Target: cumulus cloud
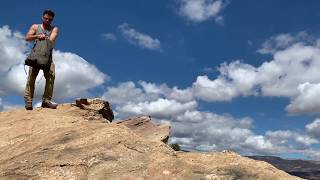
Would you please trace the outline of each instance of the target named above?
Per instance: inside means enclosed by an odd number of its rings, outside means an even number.
[[[320,142],[320,119],[317,119],[315,120],[311,123],[306,125],[306,131],[310,136],[315,138],[319,140]]]
[[[177,87],[173,87],[170,92],[167,96],[169,99],[173,99],[179,102],[187,102],[191,101],[195,99],[192,91],[192,88],[180,89]]]
[[[303,152],[305,155],[306,155],[310,158],[314,160],[320,161],[320,151],[318,150],[312,149],[310,149]]]
[[[189,110],[174,118],[170,119],[172,126],[172,132],[170,140],[170,143],[178,143],[185,149],[191,150],[208,151],[218,150],[219,151],[226,149],[236,151],[248,155],[256,154],[265,155],[275,155],[281,153],[307,153],[312,145],[319,143],[317,140],[309,136],[305,133],[301,133],[292,131],[270,131],[265,134],[260,135],[253,132],[253,120],[249,118],[235,118],[229,115],[220,115],[210,112],[206,112],[195,110],[189,111]]]
[[[316,83],[320,82],[320,78],[316,69],[320,68],[320,62],[316,59],[320,59],[320,50],[318,47],[298,44],[295,44],[282,51],[280,51],[274,54],[274,58],[272,61],[263,63],[258,70],[261,75],[260,83],[262,88],[262,94],[268,96],[276,96],[291,97],[299,95],[298,85],[308,82]]]
[[[139,32],[136,30],[130,27],[129,24],[125,23],[118,26],[119,29],[125,39],[132,44],[139,47],[151,50],[161,50],[161,45],[160,40],[156,39],[158,38],[153,38],[150,36],[146,34]]]
[[[230,101],[232,98],[243,95],[251,95],[255,94],[254,88],[256,84],[257,74],[256,70],[252,65],[244,64],[239,61],[234,61],[228,65],[224,63],[219,69],[220,73],[219,77],[211,81],[207,76],[198,76],[196,82],[193,83],[194,96],[206,101]]]
[[[223,26],[224,24],[224,17],[220,16],[216,17],[215,20],[216,24]]]
[[[201,22],[205,21],[209,19],[215,18],[216,23],[221,24],[223,24],[223,17],[218,15],[219,14],[227,4],[227,1],[221,0],[178,0],[179,6],[179,14],[184,17],[188,19],[189,21],[198,23]]]
[[[113,40],[113,41],[117,40],[117,37],[112,33],[106,33],[102,35],[104,38],[104,39],[109,40]]]
[[[197,106],[197,102],[193,101],[185,103],[180,103],[174,100],[163,99],[161,98],[157,100],[149,102],[141,102],[137,104],[136,104],[130,102],[123,106],[123,107],[116,109],[122,114],[143,115],[149,115],[156,118],[169,118],[175,116],[176,116],[187,110],[195,109]]]
[[[54,92],[54,98],[72,98],[88,94],[88,90],[96,87],[102,84],[109,79],[109,76],[101,72],[93,65],[74,53],[68,52],[63,52],[58,50],[53,52],[53,57],[56,67],[56,78]],[[12,32],[8,26],[4,26],[0,28],[0,61],[1,65],[0,74],[1,74],[0,81],[1,85],[0,89],[1,95],[22,95],[23,93],[27,78],[25,73],[23,64],[27,53],[30,49],[20,32]],[[42,77],[42,70],[38,76],[36,83],[36,88],[35,97],[41,97],[43,92],[45,80]]]
[[[219,115],[214,113],[195,110],[193,111],[187,111],[179,116],[171,120],[172,128],[172,138],[170,139],[170,143],[177,143],[181,145],[183,149],[206,151],[218,150],[218,151],[226,149],[236,151],[245,154],[275,154],[281,152],[285,147],[279,146],[271,141],[263,135],[257,135],[252,130],[253,124],[253,120],[249,118],[235,118],[229,115]]]
[[[319,40],[310,38],[312,36],[298,34],[297,36],[289,35],[285,35],[277,40],[278,45],[273,52],[273,59],[269,61],[264,62],[259,66],[255,67],[249,64],[243,63],[238,60],[230,62],[229,64],[223,63],[219,69],[220,75],[214,79],[209,79],[206,75],[198,76],[192,87],[194,97],[210,102],[215,101],[228,101],[240,96],[269,96],[290,98],[292,100],[286,109],[291,114],[315,113],[320,111],[320,105],[315,97],[319,91],[320,76],[318,70],[320,67],[320,51]]]
[[[156,118],[165,118],[176,115],[184,111],[193,109],[197,106],[197,102],[193,99],[191,90],[187,89],[183,90],[176,87],[170,88],[165,84],[157,85],[153,83],[149,83],[144,81],[140,81],[136,84],[130,81],[128,82],[124,82],[119,84],[115,87],[108,87],[106,91],[102,96],[102,98],[116,105],[115,111],[122,116],[118,118],[124,118],[128,117],[132,115],[151,115]]]
[[[136,87],[135,83],[130,81],[128,82],[124,82],[117,85],[119,86],[113,87],[108,87],[106,91],[102,96],[102,100],[103,99],[110,101],[112,104],[121,105],[125,104],[129,102],[136,103],[141,102],[150,101],[158,99],[159,95],[153,94],[144,93],[143,89]]]
[[[280,34],[273,36],[264,42],[258,52],[262,54],[273,54],[278,51],[281,50],[283,50],[288,47],[295,43],[302,42],[315,43],[314,38],[313,38],[305,32],[303,31],[294,35],[287,33]]]
[[[311,84],[307,82],[298,86],[299,94],[299,95],[294,98],[286,108],[286,109],[290,114],[294,114],[313,113],[319,113],[320,111],[320,100],[319,102],[318,98],[320,95],[320,83],[316,84]]]
[[[199,76],[193,86],[196,92],[196,95],[205,100],[212,101],[218,101],[231,100],[232,98],[240,96],[256,95],[259,91],[261,95],[268,96],[294,97],[300,94],[298,87],[299,85],[307,82],[311,82],[315,83],[320,82],[320,78],[316,69],[320,68],[320,61],[316,60],[320,58],[320,50],[318,47],[306,46],[300,44],[296,44],[282,51],[275,53],[274,59],[268,62],[264,62],[260,67],[254,67],[251,65],[242,63],[238,61],[234,61],[229,64],[223,64],[219,70],[221,75],[217,78],[212,80],[205,76]]]
[[[174,100],[178,102],[183,103],[189,102],[195,100],[191,88],[181,89],[177,87],[169,88],[166,84],[162,84],[158,85],[157,84],[143,81],[139,81],[136,85],[132,80],[127,82],[123,82],[114,87],[107,87],[106,92],[102,95],[102,99],[108,100],[113,104],[122,105],[130,101],[131,102],[135,103],[149,101],[155,101],[161,98],[169,99],[170,100]]]
[[[318,143],[317,139],[315,139],[311,137],[306,134],[302,134],[300,133],[287,130],[285,131],[277,130],[279,131],[269,131],[266,133],[266,137],[274,144],[285,146],[286,146],[289,144],[295,147],[295,149],[307,149],[312,145]]]
[[[29,48],[27,44],[24,40],[24,38],[20,32],[14,32],[10,30],[9,26],[2,26],[4,27],[0,27],[0,63],[1,61],[0,72],[1,74],[5,73],[13,66],[21,63],[23,61],[26,56],[26,52]]]
[[[84,96],[88,95],[88,90],[92,89],[102,84],[106,81],[110,79],[110,77],[97,69],[96,67],[81,57],[76,54],[68,52],[55,51],[53,55],[53,60],[54,58],[56,66],[56,70],[55,93],[57,98],[67,98],[73,97]]]

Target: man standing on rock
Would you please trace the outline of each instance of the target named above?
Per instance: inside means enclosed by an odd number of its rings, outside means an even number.
[[[58,28],[51,25],[52,22],[55,15],[54,11],[48,10],[44,10],[42,17],[42,24],[33,24],[30,28],[26,36],[26,41],[32,41],[49,39],[54,44],[57,38],[58,34]],[[52,60],[52,52],[50,56],[51,58],[51,63],[49,68],[43,70],[44,76],[46,80],[45,89],[42,100],[42,107],[56,109],[57,105],[51,102],[53,91],[55,76],[55,66]],[[32,102],[34,94],[35,85],[35,81],[38,74],[40,70],[40,68],[30,66],[29,69],[28,77],[25,89],[24,97],[25,101],[25,107],[28,111],[33,109]]]

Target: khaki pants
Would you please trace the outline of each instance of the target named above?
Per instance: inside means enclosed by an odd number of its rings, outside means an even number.
[[[43,102],[47,102],[51,101],[53,93],[54,82],[55,78],[55,67],[54,63],[51,63],[51,65],[49,69],[43,70],[44,76],[46,80],[44,93],[42,98]],[[40,69],[35,67],[29,67],[29,70],[28,77],[25,89],[24,98],[26,102],[32,102],[34,94],[35,85],[35,81]]]

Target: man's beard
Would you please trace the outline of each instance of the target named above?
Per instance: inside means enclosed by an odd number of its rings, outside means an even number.
[[[50,26],[51,24],[52,23],[48,23],[44,21],[43,20],[43,24],[47,26]]]

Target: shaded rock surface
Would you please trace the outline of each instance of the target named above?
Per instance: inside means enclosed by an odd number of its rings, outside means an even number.
[[[58,105],[57,110],[39,108],[29,111],[22,109],[9,112],[0,112],[0,179],[20,179],[77,179],[81,180],[90,179],[126,180],[141,179],[226,179],[267,179],[299,179],[280,170],[265,162],[258,161],[244,157],[232,152],[190,153],[173,151],[169,146],[160,141],[154,141],[137,134],[124,125],[106,121],[101,115],[94,111],[69,104]]]
[[[142,117],[137,117],[131,118],[117,122],[119,124],[125,125],[125,126],[129,128],[136,134],[149,140],[154,141],[161,141],[165,143],[167,143],[169,138],[170,132],[170,126],[166,124],[156,124],[152,122],[150,117],[148,116],[140,116]]]

